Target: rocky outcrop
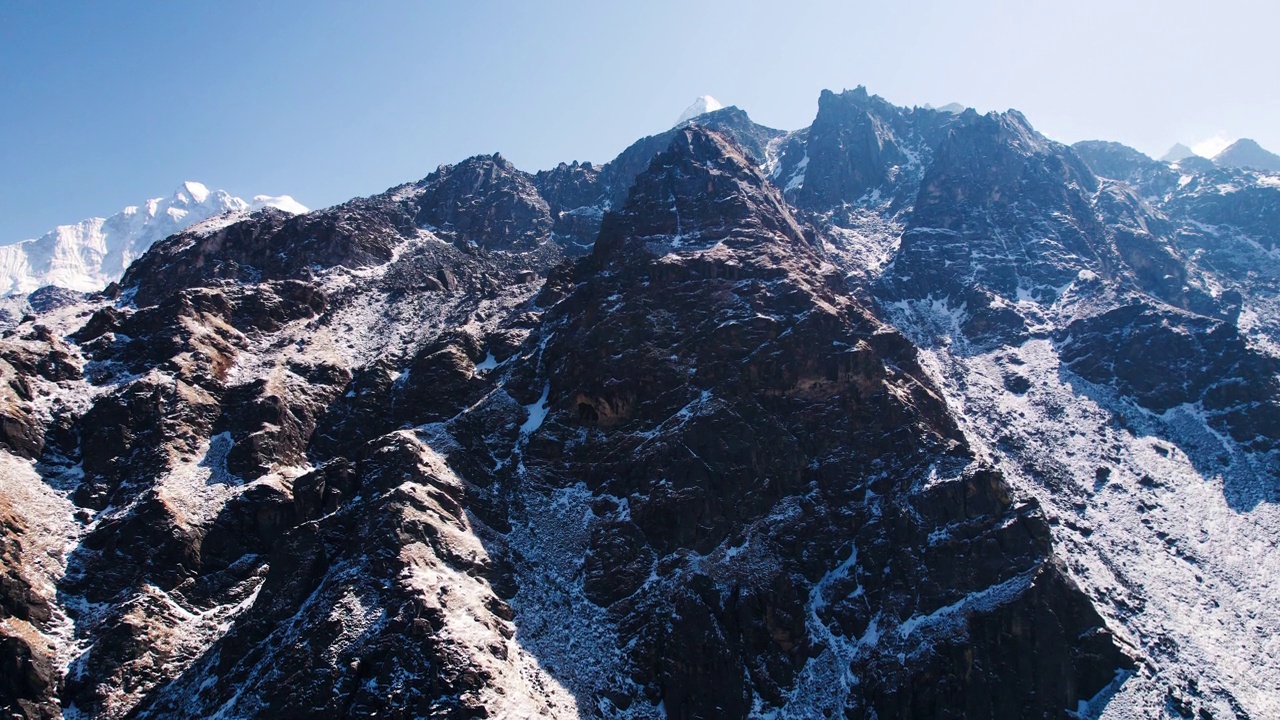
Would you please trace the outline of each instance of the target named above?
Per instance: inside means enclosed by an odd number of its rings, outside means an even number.
[[[37,413],[36,404],[46,393],[40,384],[79,379],[81,370],[64,342],[52,335],[46,326],[36,325],[21,333],[7,333],[0,341],[0,448],[20,457],[31,459],[39,457],[45,448],[47,429],[46,423]]]
[[[432,228],[465,245],[472,245],[488,250],[530,249],[548,238],[552,224],[550,208],[533,184],[533,178],[519,171],[506,159],[496,153],[492,156],[477,156],[453,166],[443,166],[419,184],[422,190],[416,201],[421,207],[414,219],[418,226]]]
[[[582,252],[589,251],[599,231],[604,212],[611,209],[621,209],[636,178],[647,169],[654,156],[665,150],[677,134],[677,128],[636,141],[625,149],[613,160],[597,168],[587,164],[563,164],[551,170],[538,173],[534,182],[551,204],[556,218],[556,231]],[[731,106],[699,115],[688,122],[725,134],[736,142],[758,167],[768,162],[773,144],[780,141],[786,133],[754,123],[742,109]]]
[[[31,529],[20,508],[15,508],[9,498],[0,496],[0,671],[0,704],[11,717],[33,720],[42,720],[60,717],[58,701],[61,679],[55,667],[56,659],[38,629],[42,626],[47,628],[53,613],[52,600],[41,591],[40,580],[31,576],[27,569],[35,554],[27,539]]]

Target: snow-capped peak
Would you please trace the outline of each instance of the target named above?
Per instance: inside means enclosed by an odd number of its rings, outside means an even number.
[[[184,194],[197,204],[201,204],[205,202],[210,193],[207,187],[201,183],[193,181],[187,181],[183,183],[175,194],[175,197],[179,197]]]
[[[250,210],[257,210],[268,207],[275,208],[293,214],[303,214],[309,212],[309,208],[303,205],[288,195],[275,196],[261,195],[255,195],[250,204]]]
[[[709,95],[704,95],[697,98],[680,116],[675,125],[679,125],[698,116],[721,109],[725,106],[713,97]]]
[[[185,181],[167,198],[155,198],[128,207],[108,218],[94,217],[69,225],[62,225],[38,238],[0,246],[0,296],[24,295],[48,284],[81,292],[96,291],[119,279],[132,261],[144,253],[153,243],[196,224],[209,222],[225,224],[250,211],[270,206],[292,214],[306,213],[308,209],[289,196],[258,195],[249,203],[222,190],[211,190],[201,182]]]

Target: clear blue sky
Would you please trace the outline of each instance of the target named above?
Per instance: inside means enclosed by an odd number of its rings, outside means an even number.
[[[736,2],[432,2],[428,0],[171,2],[0,0],[0,243],[12,242],[87,216],[109,214],[192,179],[242,195],[289,194],[316,208],[425,176],[439,164],[498,150],[528,171],[575,159],[606,161],[639,136],[664,130],[697,95],[708,94],[745,109],[759,122],[789,130],[810,123],[819,91],[862,85],[900,105],[961,101],[980,110],[1018,108],[1045,134],[1058,140],[1114,139],[1158,155],[1174,142],[1248,136],[1280,152],[1279,5],[1275,0],[1185,0]]]

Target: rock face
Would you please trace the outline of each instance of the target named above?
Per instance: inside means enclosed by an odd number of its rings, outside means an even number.
[[[998,472],[975,458],[917,365],[911,346],[843,291],[840,274],[818,256],[777,192],[723,136],[686,129],[637,181],[622,213],[608,216],[592,257],[580,265],[568,296],[548,312],[540,360],[550,412],[522,454],[523,476],[550,479],[548,491],[572,497],[585,514],[581,590],[566,594],[572,612],[605,618],[628,681],[582,676],[575,685],[604,707],[659,706],[673,717],[726,717],[777,710],[797,717],[829,712],[946,717],[962,707],[977,715],[1047,716],[1101,690],[1126,662],[1090,605],[1051,561],[1047,525],[1035,506],[1012,503]],[[966,660],[966,636],[984,632],[1029,658],[1039,652],[1055,680],[1008,693],[1018,660]],[[1041,624],[1042,635],[1014,635],[1009,627],[1039,614],[1071,617],[1070,625]],[[531,647],[561,656],[577,625],[531,640]],[[556,551],[556,538],[524,540],[522,555],[545,556]],[[546,602],[540,588],[516,594],[516,612]],[[512,524],[534,526],[528,514]]]
[[[823,94],[813,127],[783,134],[726,107],[634,144],[606,165],[575,163],[528,175],[497,155],[474,157],[384,193],[297,217],[270,209],[176,234],[152,247],[107,294],[34,294],[0,337],[0,706],[22,718],[298,717],[851,718],[1273,717],[1280,713],[1274,651],[1280,458],[1280,267],[1270,253],[1280,235],[1280,181],[1267,173],[1185,160],[1169,167],[1114,143],[1057,144],[1039,135],[1021,114],[898,108],[861,90]]]
[[[804,166],[789,173],[783,168],[781,173],[789,178],[784,187],[793,185],[791,178],[801,178],[795,185],[795,202],[801,208],[819,211],[863,201],[888,201],[900,205],[911,202],[922,172],[928,166],[931,151],[956,116],[950,112],[918,108],[907,110],[894,106],[860,87],[840,94],[824,91],[820,97],[818,113],[804,143]]]
[[[614,160],[598,168],[585,164],[563,164],[551,170],[538,173],[533,181],[554,209],[557,232],[581,253],[590,250],[599,231],[604,212],[622,207],[637,176],[646,169],[654,156],[668,147],[678,130],[673,129],[637,141],[627,148]],[[688,122],[728,135],[746,151],[757,165],[769,162],[786,133],[756,124],[739,108],[732,106],[699,114],[681,122]]]

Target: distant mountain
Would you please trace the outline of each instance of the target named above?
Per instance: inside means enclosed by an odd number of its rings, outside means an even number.
[[[1094,140],[1078,142],[1071,147],[1098,177],[1125,182],[1141,192],[1146,197],[1162,197],[1176,186],[1179,175],[1168,163],[1155,160],[1141,152],[1120,143]]]
[[[271,207],[293,214],[307,213],[307,208],[289,196],[255,196],[250,203],[221,190],[210,190],[201,183],[188,181],[179,186],[168,198],[155,198],[106,218],[90,218],[74,224],[59,226],[40,237],[0,247],[0,296],[24,295],[44,286],[55,286],[79,292],[97,291],[121,277],[131,262],[145,252],[155,242],[200,222],[229,213],[234,217],[266,207]]]
[[[1159,159],[1163,162],[1172,163],[1178,162],[1187,158],[1195,156],[1195,153],[1187,146],[1181,143],[1176,143]]]
[[[703,95],[696,99],[680,116],[675,124],[677,126],[695,117],[724,108],[725,106],[712,96],[708,95]]]
[[[1213,157],[1213,162],[1220,167],[1243,168],[1276,172],[1280,172],[1280,156],[1273,153],[1261,147],[1256,141],[1245,138],[1237,141]]]

